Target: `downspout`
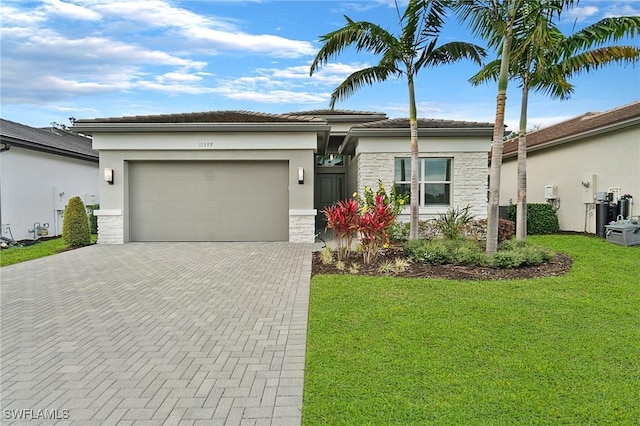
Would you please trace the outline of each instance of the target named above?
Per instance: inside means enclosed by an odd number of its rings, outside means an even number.
[[[4,146],[0,149],[0,153],[10,150],[11,146],[10,143],[6,142],[1,142]],[[2,218],[1,220],[2,214],[1,195],[1,175],[0,177],[0,228],[2,225]],[[2,235],[2,229],[0,229],[0,238]]]

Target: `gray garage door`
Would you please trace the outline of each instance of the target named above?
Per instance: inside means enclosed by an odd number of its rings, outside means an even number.
[[[129,163],[130,236],[132,241],[288,241],[288,163],[281,161],[142,161]]]

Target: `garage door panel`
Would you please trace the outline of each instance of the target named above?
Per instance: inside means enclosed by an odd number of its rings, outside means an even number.
[[[288,241],[288,162],[215,161],[199,162],[194,161],[160,162],[132,162],[129,166],[130,214],[131,240],[137,241]]]

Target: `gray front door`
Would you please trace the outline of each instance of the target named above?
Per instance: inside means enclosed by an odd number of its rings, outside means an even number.
[[[333,204],[337,201],[342,200],[346,198],[344,193],[345,189],[345,173],[322,173],[316,175],[316,192],[316,209],[318,210],[318,214],[316,217],[316,226],[323,229],[326,225],[325,216],[321,213],[324,208]]]

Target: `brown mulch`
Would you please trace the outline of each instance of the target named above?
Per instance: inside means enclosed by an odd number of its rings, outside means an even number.
[[[313,254],[312,275],[321,274],[349,274],[349,268],[353,263],[359,267],[357,275],[378,276],[394,276],[408,278],[442,278],[460,280],[495,280],[522,279],[558,276],[565,273],[571,268],[572,262],[571,258],[563,253],[557,253],[554,260],[540,265],[506,269],[487,267],[478,267],[447,265],[427,265],[413,261],[406,270],[397,274],[390,273],[386,274],[378,272],[379,264],[397,258],[407,259],[400,247],[391,247],[385,251],[369,265],[363,264],[362,253],[351,253],[348,259],[344,261],[345,267],[343,271],[336,269],[336,262],[326,265],[322,264],[319,251]]]

